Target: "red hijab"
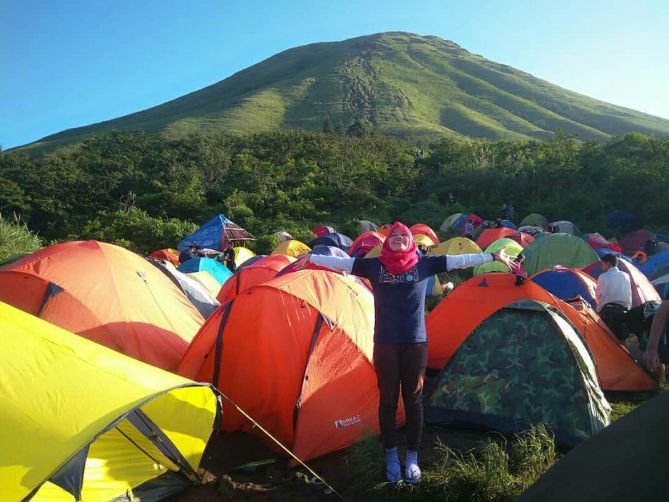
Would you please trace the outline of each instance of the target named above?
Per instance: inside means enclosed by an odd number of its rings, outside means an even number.
[[[415,241],[408,227],[399,222],[395,222],[392,226],[388,235],[383,244],[381,254],[379,259],[381,263],[391,275],[398,275],[406,272],[416,265],[419,260]],[[390,248],[390,241],[392,233],[397,230],[401,230],[407,234],[409,239],[409,245],[406,251],[402,251],[398,252],[394,251]]]

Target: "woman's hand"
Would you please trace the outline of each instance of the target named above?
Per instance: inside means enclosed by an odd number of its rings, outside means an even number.
[[[298,271],[304,269],[306,266],[310,261],[310,255],[308,254],[304,254],[299,257],[295,263],[295,270]]]
[[[513,263],[514,258],[510,256],[510,255],[506,253],[506,248],[503,248],[495,253],[493,253],[493,257],[494,261],[497,261],[505,265],[510,270]]]

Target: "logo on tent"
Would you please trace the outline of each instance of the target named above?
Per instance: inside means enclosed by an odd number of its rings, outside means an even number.
[[[348,418],[335,420],[334,423],[336,429],[348,427],[363,422],[359,414]]]
[[[480,287],[488,287],[488,284],[486,279],[484,279],[477,285]]]

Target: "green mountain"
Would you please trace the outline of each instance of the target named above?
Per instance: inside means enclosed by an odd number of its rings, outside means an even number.
[[[586,139],[602,140],[631,131],[660,136],[669,135],[669,121],[593,99],[548,83],[524,72],[471,53],[452,42],[435,37],[398,32],[389,32],[330,43],[317,43],[284,51],[208,87],[152,108],[111,120],[54,134],[30,145],[41,149],[74,142],[87,136],[112,130],[158,132],[177,138],[192,133],[249,133],[284,128],[322,129],[327,118],[333,126],[349,127],[356,119],[367,120],[381,132],[418,141],[427,141],[450,135],[500,139],[548,139],[558,130]]]

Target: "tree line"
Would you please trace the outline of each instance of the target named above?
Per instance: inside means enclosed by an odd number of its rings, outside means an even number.
[[[634,133],[611,139],[608,143],[585,142],[560,134],[551,142],[527,141],[520,142],[450,139],[431,145],[419,159],[414,154],[416,147],[400,139],[358,130],[348,134],[329,132],[282,131],[244,136],[193,136],[178,140],[142,133],[109,133],[37,158],[20,151],[0,152],[0,214],[17,216],[48,242],[76,239],[96,239],[116,243],[141,252],[175,246],[179,240],[216,214],[221,212],[259,238],[255,252],[266,252],[275,244],[270,235],[281,229],[306,242],[312,238],[311,227],[329,223],[347,234],[357,234],[357,220],[423,222],[436,229],[450,213],[465,211],[492,218],[498,216],[502,202],[513,203],[518,217],[537,211],[552,219],[570,219],[584,231],[597,231],[612,236],[615,232],[605,227],[604,214],[615,209],[631,211],[651,230],[669,232],[669,141]]]

